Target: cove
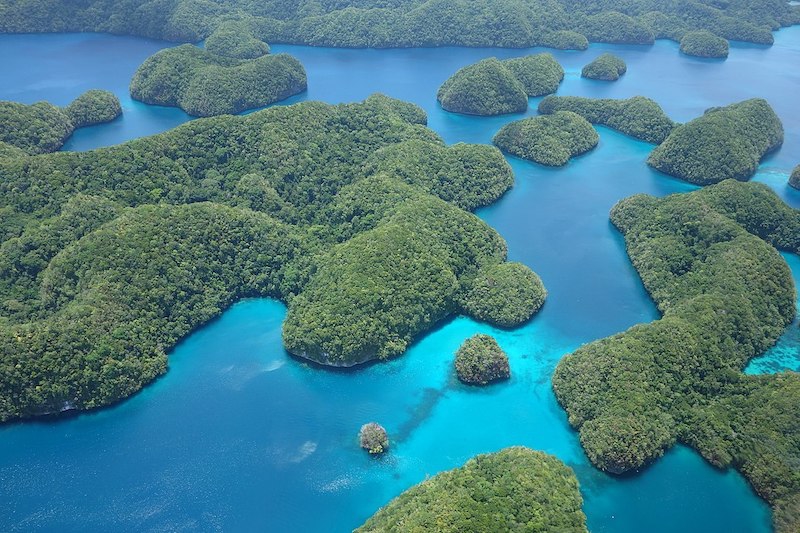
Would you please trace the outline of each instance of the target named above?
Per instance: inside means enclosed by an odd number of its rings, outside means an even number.
[[[279,340],[285,307],[271,300],[243,301],[181,343],[171,354],[169,373],[133,398],[110,409],[62,420],[0,426],[0,529],[6,531],[185,530],[348,531],[400,492],[429,475],[459,465],[474,455],[517,443],[556,454],[576,470],[582,485],[590,530],[613,532],[654,531],[769,531],[769,510],[735,471],[717,472],[689,449],[678,447],[641,474],[623,478],[608,477],[590,466],[552,393],[549,379],[559,358],[582,344],[659,317],[626,255],[622,239],[608,221],[608,211],[620,199],[639,192],[661,195],[692,190],[692,186],[654,172],[643,163],[652,146],[601,127],[599,147],[558,170],[512,159],[517,185],[498,202],[477,213],[508,240],[510,259],[525,262],[541,275],[549,293],[548,302],[531,323],[512,331],[500,331],[464,318],[454,319],[423,338],[398,360],[349,372],[319,370],[286,355]],[[800,112],[794,104],[798,75],[785,67],[800,60],[800,27],[778,31],[773,48],[734,44],[727,62],[707,62],[679,55],[676,44],[660,41],[651,47],[594,45],[586,52],[553,52],[568,72],[558,94],[621,98],[641,94],[656,99],[675,120],[688,120],[711,106],[763,95],[777,111],[787,131],[784,146],[764,160],[756,179],[772,186],[789,204],[800,208],[800,193],[785,186],[789,171],[800,159]],[[125,115],[121,121],[84,130],[65,148],[83,150],[165,130],[190,118],[179,110],[149,106],[125,100],[131,74],[146,56],[169,43],[92,34],[0,36],[0,52],[13,60],[0,85],[0,98],[29,102],[46,99],[63,105],[87,88],[109,88],[123,100]],[[514,57],[529,51],[488,49],[346,50],[275,45],[272,50],[297,55],[309,72],[309,92],[292,100],[357,101],[376,91],[419,104],[428,112],[430,126],[448,142],[487,142],[502,125],[521,115],[490,118],[467,117],[443,112],[434,100],[439,84],[457,69],[486,56]],[[460,386],[451,372],[452,355],[464,339],[477,332],[492,333],[511,357],[512,380],[481,391]],[[580,79],[580,68],[603,51],[613,51],[628,62],[628,74],[612,84]],[[355,444],[359,426],[370,419],[383,423],[394,439],[392,452],[380,461],[367,457]],[[796,349],[781,369],[797,363]],[[752,364],[780,357],[771,352]],[[791,343],[791,328],[780,342]],[[527,114],[535,114],[536,98]]]

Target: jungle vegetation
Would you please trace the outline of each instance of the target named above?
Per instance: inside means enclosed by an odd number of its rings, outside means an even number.
[[[254,36],[249,24],[243,21],[227,21],[220,24],[206,40],[204,47],[206,51],[212,54],[239,59],[254,59],[269,53],[270,49],[268,45]]]
[[[626,72],[627,68],[625,62],[619,57],[609,53],[604,53],[582,68],[581,77],[605,81],[616,81]]]
[[[112,120],[121,115],[122,111],[118,98],[111,92],[99,90],[91,90],[81,95],[65,108],[60,108],[47,102],[39,102],[29,105],[7,101],[0,101],[0,157],[20,154],[13,147],[31,155],[58,151],[77,128],[94,125]]]
[[[771,347],[794,318],[796,291],[789,267],[775,248],[800,253],[800,213],[785,205],[766,185],[728,180],[705,189],[658,199],[642,194],[620,201],[611,212],[611,221],[624,235],[629,255],[663,318],[584,346],[560,361],[553,376],[553,387],[593,464],[606,471],[620,473],[641,469],[679,441],[694,448],[717,468],[735,467],[773,507],[776,530],[782,533],[798,531],[800,520],[800,434],[796,413],[800,410],[800,374],[789,372],[765,375],[745,375],[742,371],[748,361]]]
[[[462,306],[468,314],[479,320],[501,327],[510,328],[518,326],[529,320],[544,304],[547,292],[539,276],[521,262],[504,262],[482,270],[473,282],[470,291],[465,294]]]
[[[525,111],[528,106],[528,98],[555,92],[563,79],[564,70],[551,54],[544,53],[509,59],[502,61],[496,58],[488,58],[462,68],[444,82],[438,91],[437,98],[445,110],[466,114],[481,115],[495,115]]]
[[[269,42],[348,47],[408,47],[453,45],[519,47],[547,46],[585,49],[586,41],[649,44],[656,38],[679,39],[687,31],[706,30],[724,38],[766,44],[773,43],[772,30],[800,22],[800,9],[782,0],[730,0],[714,3],[685,0],[666,2],[654,0],[601,0],[590,2],[575,0],[498,0],[490,2],[468,2],[464,0],[361,0],[355,4],[324,0],[307,0],[291,3],[280,0],[172,0],[168,2],[153,0],[87,0],[80,2],[64,2],[57,0],[0,0],[0,32],[60,32],[93,31],[136,35],[182,42],[197,42],[211,35],[218,26],[229,20],[247,21],[258,40]]]
[[[581,509],[582,500],[577,479],[572,470],[554,456],[522,447],[510,447],[495,453],[479,455],[471,459],[462,467],[440,473],[405,491],[376,513],[356,531],[360,533],[375,532],[412,532],[435,531],[443,533],[483,533],[489,531],[544,533],[549,532],[586,533],[585,516]]]
[[[680,39],[680,51],[685,54],[699,57],[710,58],[727,58],[729,51],[729,46],[727,40],[712,33],[706,30],[686,32]]]
[[[762,99],[751,99],[736,104],[708,109],[704,115],[675,128],[661,145],[655,147],[646,163],[660,171],[699,185],[713,184],[729,178],[746,181],[754,174],[760,161],[764,155],[783,144],[784,133],[782,123],[768,103]]]
[[[672,131],[676,125],[664,112],[656,102],[643,96],[638,96],[623,100],[607,99],[595,99],[572,96],[556,96],[552,95],[546,97],[539,103],[538,111],[543,114],[551,114],[561,111],[571,111],[583,117],[591,123],[604,125],[636,138],[655,144],[662,143]]]
[[[307,80],[304,68],[295,58],[287,54],[267,55],[248,60],[217,55],[189,44],[162,50],[147,59],[137,70],[130,84],[131,97],[149,104],[179,107],[193,116],[208,116],[237,113],[245,110],[265,106],[307,90]]]
[[[485,385],[500,380],[507,379],[511,376],[508,357],[500,347],[495,339],[489,335],[477,334],[467,339],[457,351],[454,363],[458,379],[464,383],[474,385]]]
[[[793,170],[790,176],[789,181],[789,185],[797,189],[800,189],[800,165],[797,165]]]
[[[552,114],[530,117],[507,124],[494,136],[493,143],[504,152],[550,166],[561,166],[566,164],[570,158],[584,153],[594,148],[599,143],[599,136],[593,127],[585,118],[571,111],[559,111]]]
[[[98,150],[0,158],[0,420],[103,406],[129,396],[167,369],[167,353],[176,342],[244,296],[270,296],[288,303],[283,339],[290,352],[324,364],[347,365],[401,354],[413,339],[439,320],[466,311],[467,301],[506,258],[506,244],[494,230],[466,210],[492,203],[514,184],[511,169],[498,150],[490,146],[447,145],[425,126],[425,113],[418,107],[376,94],[362,103],[333,106],[315,102],[272,108],[244,116],[222,116],[192,121],[165,133]],[[479,308],[483,320],[499,321],[531,314],[540,302],[520,302],[518,287],[509,287],[511,310]],[[493,297],[504,302],[499,289]]]

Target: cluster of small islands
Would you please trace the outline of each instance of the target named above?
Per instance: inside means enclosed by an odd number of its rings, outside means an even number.
[[[800,216],[765,186],[749,182],[763,157],[784,143],[783,124],[766,100],[755,98],[713,109],[683,124],[673,122],[656,102],[642,95],[622,100],[555,95],[565,73],[548,52],[509,59],[488,58],[462,68],[445,81],[435,96],[446,111],[481,116],[526,112],[530,98],[542,96],[537,115],[504,125],[493,138],[493,145],[446,144],[430,128],[420,107],[377,94],[359,103],[333,105],[310,101],[234,117],[230,114],[270,105],[307,90],[303,64],[288,54],[271,54],[267,42],[376,47],[457,45],[586,49],[589,42],[648,44],[661,37],[678,41],[682,53],[705,58],[726,58],[729,39],[770,44],[773,29],[800,23],[800,8],[780,1],[656,2],[496,1],[470,4],[454,0],[377,3],[300,2],[290,7],[278,2],[177,0],[172,2],[89,0],[78,5],[52,0],[1,0],[0,32],[100,31],[194,42],[159,51],[140,66],[129,83],[131,96],[145,103],[179,107],[198,119],[161,134],[87,152],[58,152],[75,129],[115,120],[123,111],[115,94],[93,89],[63,108],[47,103],[0,102],[0,419],[7,422],[67,411],[100,408],[127,398],[167,371],[168,354],[176,343],[244,297],[275,297],[289,306],[282,338],[288,352],[321,365],[344,367],[401,356],[413,341],[447,317],[460,314],[506,329],[526,323],[543,305],[548,294],[538,275],[524,264],[508,261],[505,240],[471,211],[496,202],[515,182],[503,153],[557,167],[597,147],[599,124],[654,145],[646,163],[660,172],[705,188],[663,198],[638,195],[620,201],[609,215],[662,318],[588,344],[561,359],[552,386],[592,464],[617,475],[645,467],[678,442],[691,446],[714,466],[737,468],[772,507],[775,531],[789,533],[800,529],[800,376],[791,372],[757,376],[743,374],[745,364],[771,347],[795,316],[796,288],[778,249],[800,254]],[[578,482],[571,469],[552,456],[519,446],[480,456],[409,489],[370,518],[358,531],[587,531]],[[453,355],[454,375],[470,386],[500,386],[514,371],[494,337],[476,334]],[[583,67],[581,76],[605,83],[619,79],[628,70],[623,59],[604,53]],[[363,425],[358,442],[370,455],[390,452],[390,436],[376,421]],[[800,165],[790,175],[789,184],[800,189]]]

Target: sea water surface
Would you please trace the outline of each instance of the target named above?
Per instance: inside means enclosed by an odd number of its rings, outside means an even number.
[[[507,332],[459,316],[426,335],[399,359],[350,371],[323,370],[290,357],[281,347],[280,330],[286,308],[271,299],[242,301],[178,345],[171,354],[168,374],[129,400],[111,408],[62,420],[19,423],[0,427],[0,531],[349,531],[406,488],[440,471],[458,466],[474,455],[518,444],[555,454],[575,469],[580,480],[590,529],[596,532],[769,532],[771,512],[736,471],[717,471],[690,449],[678,446],[641,473],[620,478],[603,474],[590,465],[551,390],[550,377],[559,359],[580,345],[659,317],[626,255],[623,240],[608,221],[608,211],[618,200],[637,193],[660,195],[693,190],[692,186],[653,171],[643,163],[652,146],[599,126],[599,147],[558,170],[511,158],[517,185],[499,201],[477,213],[508,240],[510,259],[525,262],[541,276],[550,294],[543,309],[528,325]],[[800,110],[795,102],[800,83],[800,27],[778,31],[774,47],[733,44],[728,61],[699,60],[680,55],[676,43],[659,41],[653,47],[593,45],[585,52],[552,51],[568,72],[557,94],[620,98],[641,94],[656,99],[675,120],[686,121],[712,107],[756,96],[767,97],[787,128],[785,145],[763,162],[755,179],[767,183],[794,207],[800,207],[800,193],[785,185],[789,172],[800,159]],[[143,59],[168,43],[101,34],[0,36],[5,75],[0,81],[0,98],[29,102],[44,99],[63,105],[88,88],[112,89],[123,101],[124,117],[110,124],[79,130],[64,149],[84,150],[166,130],[190,118],[179,110],[143,105],[127,97],[128,80]],[[448,142],[488,143],[501,125],[525,115],[484,118],[444,113],[434,100],[438,86],[458,68],[487,56],[514,57],[531,50],[472,49],[348,50],[275,45],[272,50],[297,55],[308,71],[309,91],[287,102],[314,99],[335,103],[357,101],[376,91],[419,104],[429,113],[429,125]],[[510,356],[511,381],[479,390],[461,385],[452,373],[453,354],[463,340],[479,331],[493,334]],[[792,326],[773,350],[749,365],[750,373],[798,368],[798,324]],[[605,50],[625,58],[629,72],[614,84],[580,79],[580,68]],[[356,444],[359,425],[374,420],[385,425],[393,442],[390,454],[376,460],[363,453]],[[800,269],[797,257],[787,255],[797,281]],[[536,98],[526,115],[535,114]]]

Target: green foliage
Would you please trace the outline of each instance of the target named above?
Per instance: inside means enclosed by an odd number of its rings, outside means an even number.
[[[61,109],[47,102],[39,102],[29,105],[6,101],[0,101],[0,141],[7,144],[20,149],[29,154],[36,154],[57,151],[75,130],[68,114]]]
[[[742,472],[760,495],[776,508],[775,523],[778,532],[797,531],[800,515],[794,514],[800,493],[800,428],[795,417],[800,407],[800,375],[790,372],[760,376],[745,375],[741,371],[750,359],[762,353],[774,343],[794,317],[796,294],[791,272],[772,244],[800,253],[800,213],[783,204],[767,186],[730,180],[695,192],[658,199],[640,194],[622,201],[612,210],[611,220],[625,236],[628,254],[664,318],[582,347],[559,362],[552,380],[556,396],[568,412],[570,423],[580,431],[581,442],[593,464],[615,474],[638,469],[656,458],[678,440],[695,448],[716,467],[733,466]]]
[[[797,189],[800,189],[800,164],[793,169],[793,170],[788,181],[789,185]]]
[[[626,72],[627,67],[624,60],[610,53],[604,53],[582,68],[581,76],[587,78],[606,81],[615,81]]]
[[[444,109],[455,112],[478,115],[494,115],[526,111],[528,104],[528,98],[555,92],[564,77],[564,70],[551,54],[543,53],[500,61],[496,58],[485,59],[461,69],[443,83],[438,92],[437,98]]]
[[[528,97],[535,97],[553,93],[557,90],[564,77],[564,70],[552,55],[548,53],[537,54],[505,60],[503,63],[523,85]]]
[[[74,127],[77,128],[99,124],[113,120],[122,114],[122,109],[119,99],[112,92],[101,90],[90,90],[81,95],[68,105],[64,110],[70,118]]]
[[[531,117],[507,124],[494,136],[493,143],[505,152],[549,166],[560,166],[566,164],[570,158],[584,153],[595,147],[599,141],[599,136],[590,123],[581,116],[570,111],[559,111],[549,115]]]
[[[112,120],[120,115],[122,111],[119,101],[112,92],[98,90],[91,90],[81,95],[65,108],[60,108],[47,102],[40,102],[30,105],[0,100],[0,157],[11,157],[23,155],[19,152],[31,155],[54,152],[59,150],[76,129]]]
[[[728,179],[746,180],[754,174],[762,157],[782,144],[784,136],[783,127],[780,120],[766,101],[762,99],[751,99],[739,103],[707,110],[704,115],[674,129],[664,142],[652,151],[646,163],[658,170],[696,184],[705,185]]]
[[[492,382],[510,378],[510,371],[508,357],[498,344],[494,338],[488,335],[478,334],[466,340],[457,351],[454,363],[459,380],[465,383],[475,385],[486,385]]]
[[[654,36],[677,39],[688,30],[707,30],[728,39],[772,44],[772,29],[800,23],[800,11],[783,0],[732,0],[710,3],[681,0],[662,2],[651,0],[494,0],[490,2],[473,2],[464,0],[360,0],[354,3],[325,0],[287,3],[283,0],[172,0],[168,2],[152,0],[86,0],[79,2],[65,2],[57,0],[0,0],[0,32],[60,32],[93,31],[135,35],[185,42],[196,42],[207,37],[226,20],[247,21],[260,41],[347,47],[476,46],[494,46],[524,48],[539,46],[585,49],[587,41],[651,44]]]
[[[359,442],[360,446],[371,454],[381,454],[388,450],[389,444],[388,436],[386,430],[377,423],[371,422],[362,426],[359,433]]]
[[[270,49],[266,43],[255,38],[249,25],[241,21],[228,21],[219,25],[205,41],[205,50],[212,54],[240,59],[254,59],[269,53]]]
[[[553,456],[521,447],[511,447],[492,454],[479,455],[471,459],[462,467],[441,473],[405,491],[380,510],[355,531],[360,533],[375,532],[419,533],[429,531],[445,533],[481,533],[493,531],[544,533],[549,532],[575,533],[586,532],[585,517],[581,509],[582,502],[577,479],[571,469]]]
[[[705,30],[687,32],[680,38],[680,50],[685,54],[699,57],[712,58],[727,58],[729,51],[729,46],[727,40],[717,36],[710,32]]]
[[[0,420],[102,406],[129,396],[166,370],[166,353],[180,339],[244,296],[274,296],[289,304],[284,335],[292,352],[337,365],[400,354],[412,339],[438,320],[460,311],[460,302],[480,270],[505,261],[504,240],[481,220],[456,205],[474,208],[491,203],[512,185],[512,174],[498,149],[460,144],[449,148],[424,125],[425,113],[417,107],[376,94],[362,103],[333,106],[315,102],[273,108],[244,116],[224,116],[191,121],[169,132],[94,151],[0,159],[0,229]]]
[[[267,55],[251,60],[242,60],[216,55],[189,44],[162,50],[147,59],[136,71],[130,85],[131,96],[146,103],[179,107],[193,116],[208,116],[240,112],[248,109],[265,106],[304,91],[307,86],[306,71],[295,58],[286,54]]]
[[[477,115],[494,115],[523,112],[528,108],[528,98],[524,85],[504,63],[496,58],[488,58],[461,69],[442,84],[436,97],[446,111]]]
[[[550,33],[542,37],[542,41],[539,45],[551,48],[566,50],[584,50],[588,49],[589,43],[587,39],[583,34],[570,30],[558,30]]]
[[[639,139],[653,143],[663,142],[673,129],[675,125],[656,102],[643,96],[638,96],[623,100],[605,99],[594,99],[570,96],[547,96],[539,104],[538,111],[543,114],[550,114],[562,111],[571,111],[580,115],[590,122],[596,124],[602,124]]]
[[[542,307],[546,297],[546,291],[539,277],[528,266],[515,262],[497,264],[481,270],[469,288],[462,303],[462,307],[465,312],[477,319],[494,325],[508,328],[518,326],[526,321]]]

